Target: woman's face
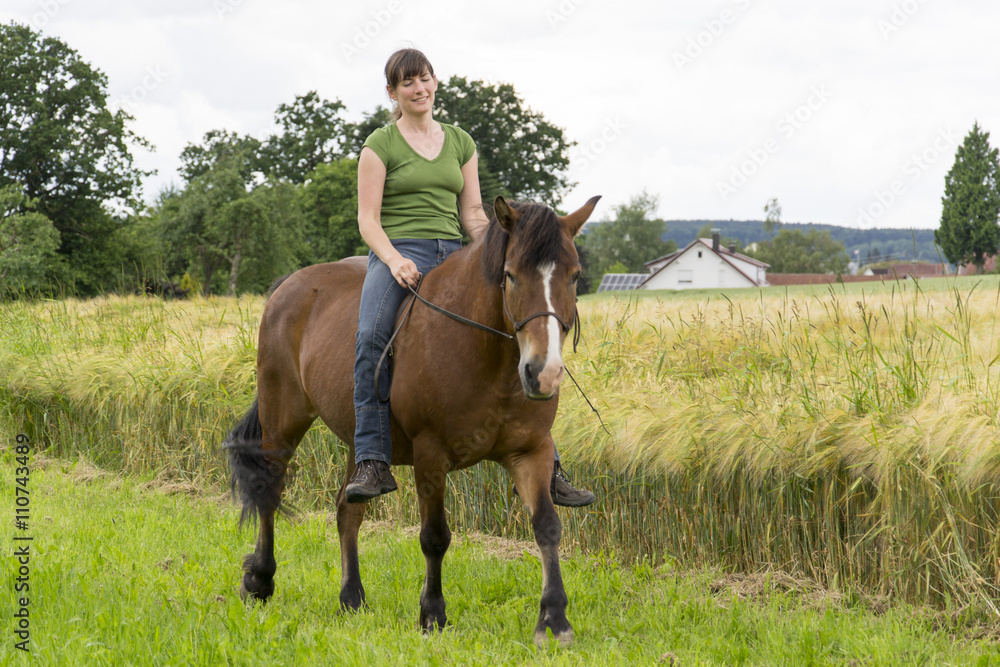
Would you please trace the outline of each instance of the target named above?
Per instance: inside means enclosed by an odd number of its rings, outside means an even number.
[[[425,70],[421,75],[413,78],[404,79],[393,89],[387,86],[391,98],[398,101],[400,110],[404,115],[418,115],[429,112],[432,108],[437,87],[437,78]]]

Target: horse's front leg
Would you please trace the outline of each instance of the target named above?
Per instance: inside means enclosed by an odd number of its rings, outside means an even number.
[[[447,622],[442,586],[442,562],[450,543],[451,533],[447,523],[444,505],[446,486],[447,464],[441,461],[415,461],[414,470],[421,520],[420,543],[426,562],[426,568],[424,584],[420,599],[420,610],[419,623],[426,633],[436,628],[443,629]]]
[[[554,462],[554,443],[548,437],[541,447],[531,454],[508,462],[505,466],[514,479],[520,495],[529,511],[536,542],[540,550],[542,569],[542,592],[539,617],[535,630],[535,644],[541,646],[546,643],[548,630],[564,645],[571,644],[574,632],[565,614],[568,601],[561,575],[559,559],[559,546],[561,535],[561,522],[553,504],[550,489]]]
[[[337,523],[341,554],[342,578],[340,596],[340,603],[342,611],[355,611],[366,605],[366,597],[360,574],[358,547],[358,537],[359,529],[364,517],[366,507],[366,503],[347,503],[345,489],[354,472],[353,447],[350,452],[345,480],[337,496]]]

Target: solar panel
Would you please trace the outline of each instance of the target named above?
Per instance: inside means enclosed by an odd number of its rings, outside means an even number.
[[[632,274],[608,273],[603,276],[601,283],[596,292],[607,291],[620,291],[637,289],[650,275],[649,273]]]

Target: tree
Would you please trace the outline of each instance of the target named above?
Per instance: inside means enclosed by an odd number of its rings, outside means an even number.
[[[189,144],[182,150],[180,157],[182,164],[180,171],[183,178],[189,183],[198,177],[203,175],[222,163],[235,168],[240,178],[248,189],[256,181],[263,180],[262,163],[260,155],[261,145],[260,141],[248,135],[241,136],[235,133],[222,130],[209,130],[204,136],[201,144]]]
[[[335,162],[319,165],[306,183],[297,190],[297,197],[303,220],[304,247],[308,248],[308,256],[304,258],[303,265],[338,260],[348,256],[368,253],[358,227],[357,180],[357,159],[344,159]]]
[[[372,132],[392,122],[391,110],[379,104],[372,112],[364,112],[362,122],[346,124],[345,135],[345,155],[354,158],[358,158],[365,141]]]
[[[551,124],[539,113],[527,108],[511,84],[489,84],[482,81],[468,81],[465,77],[454,76],[446,82],[440,84],[436,96],[436,117],[443,122],[454,124],[466,130],[475,140],[481,165],[481,181],[491,182],[482,175],[483,162],[499,184],[497,191],[509,193],[514,199],[539,200],[553,206],[558,205],[571,185],[566,174],[569,163],[568,150],[573,144],[565,139],[563,130]]]
[[[782,210],[777,198],[771,198],[764,207],[764,211],[766,215],[763,225],[765,232],[769,234],[779,229],[781,225],[780,217],[781,219]]]
[[[131,149],[149,145],[126,127],[131,117],[123,111],[112,112],[107,106],[107,78],[59,39],[44,37],[26,26],[13,23],[0,26],[0,186],[16,185],[23,196],[20,213],[28,213],[28,202],[32,202],[36,213],[50,220],[59,235],[62,276],[80,291],[92,293],[106,286],[116,273],[122,258],[116,237],[128,218],[114,218],[109,211],[121,212],[139,208],[140,179],[149,173],[134,168]]]
[[[275,120],[284,130],[282,134],[269,137],[260,148],[260,167],[264,174],[295,183],[302,183],[318,166],[344,157],[348,144],[348,126],[341,114],[345,107],[339,100],[331,101],[323,99],[313,90],[305,95],[297,96],[291,105],[281,104],[275,114]]]
[[[986,258],[995,254],[1000,246],[1000,177],[1000,165],[997,148],[990,148],[988,131],[984,133],[976,122],[957,150],[955,162],[945,179],[945,191],[942,201],[943,208],[940,227],[935,233],[935,239],[948,261],[954,264],[975,264],[978,272],[982,273]]]
[[[294,186],[286,182],[264,181],[259,168],[259,141],[224,131],[209,131],[201,145],[188,145],[182,153],[182,172],[188,179],[183,193],[163,197],[156,213],[158,234],[164,247],[177,249],[187,258],[190,271],[199,278],[204,294],[222,290],[234,295],[240,289],[263,289],[274,278],[295,268],[299,245],[300,221],[294,195]],[[176,271],[176,260],[167,263]]]
[[[620,264],[629,272],[646,272],[645,263],[677,249],[674,241],[664,242],[662,237],[666,230],[665,221],[648,217],[656,210],[659,201],[656,197],[644,192],[631,198],[629,203],[616,206],[614,210],[615,220],[589,225],[582,241],[588,252],[591,274],[587,277],[596,284],[613,265]]]
[[[848,258],[846,248],[842,242],[834,241],[829,232],[811,229],[804,233],[801,229],[780,229],[775,238],[757,243],[757,250],[750,254],[755,258],[770,265],[770,271],[777,273],[842,273],[847,270]]]
[[[33,202],[27,200],[15,185],[0,187],[0,298],[6,298],[22,292],[34,293],[46,290],[50,286],[51,272],[57,261],[56,251],[59,245],[59,233],[45,216],[33,210]]]

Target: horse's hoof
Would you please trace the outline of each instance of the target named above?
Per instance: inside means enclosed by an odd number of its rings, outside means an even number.
[[[564,647],[570,646],[574,638],[574,633],[572,629],[569,629],[560,633],[553,633],[553,637]],[[534,641],[537,648],[544,648],[550,641],[547,633],[545,629],[541,629],[535,631]]]
[[[419,622],[421,628],[425,634],[430,634],[436,631],[440,633],[450,626],[448,623],[447,618],[443,615],[439,616],[433,616],[421,614]]]
[[[339,597],[340,607],[341,614],[348,613],[357,612],[367,608],[366,596],[364,588],[359,582],[356,584],[348,584],[341,589]]]
[[[246,573],[240,583],[239,590],[239,594],[244,603],[248,604],[253,602],[266,603],[273,593],[274,589],[274,584],[272,579],[267,585],[260,585],[252,588],[247,586],[247,578],[253,576],[248,573]]]

